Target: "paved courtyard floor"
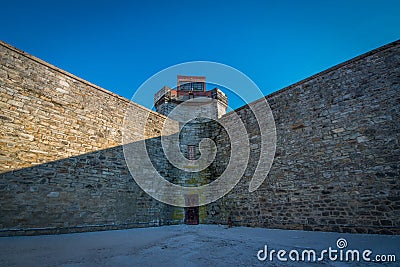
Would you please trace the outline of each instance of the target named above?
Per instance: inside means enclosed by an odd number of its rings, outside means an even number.
[[[196,226],[181,225],[150,228],[57,235],[52,235],[17,237],[0,237],[0,266],[149,266],[295,266],[400,266],[400,236],[328,233],[280,230],[240,227],[228,228],[215,225],[200,225]],[[374,261],[377,254],[387,258],[391,255],[395,255],[397,261],[384,263],[366,262],[362,259],[362,254],[366,249],[373,252],[366,258]],[[359,250],[360,261],[345,262],[346,252],[351,260],[351,253],[347,253],[348,250]],[[277,251],[272,254],[272,261],[268,258],[263,261],[258,260],[257,253],[263,259],[266,244],[268,257],[272,250]],[[313,254],[310,250],[316,251],[316,262],[308,262],[308,253],[312,261]],[[279,250],[286,250],[285,254],[281,252],[281,258],[289,260],[286,262],[280,261],[277,254]],[[293,261],[289,258],[296,259],[298,253],[300,260],[304,254],[304,261]],[[328,250],[323,256],[324,260],[318,261],[323,250]],[[336,254],[337,260],[330,260],[329,255],[333,258]],[[341,252],[343,259],[339,261]],[[328,254],[331,246],[331,255]],[[338,245],[343,248],[339,250]]]

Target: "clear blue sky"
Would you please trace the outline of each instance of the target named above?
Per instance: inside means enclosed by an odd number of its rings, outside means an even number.
[[[400,35],[400,1],[395,0],[363,1],[340,0],[296,1],[113,1],[80,1],[74,0],[40,1],[4,1],[0,3],[1,16],[0,39],[80,77],[127,98],[131,98],[135,90],[152,75],[165,68],[183,62],[201,60],[218,62],[229,65],[245,73],[260,87],[265,95],[284,87],[339,63],[398,39]],[[241,104],[233,101],[230,106],[237,107]]]

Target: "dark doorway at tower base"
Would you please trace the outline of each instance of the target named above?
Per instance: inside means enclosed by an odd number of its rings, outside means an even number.
[[[199,208],[197,207],[186,207],[185,210],[185,224],[191,225],[195,225],[199,224]]]

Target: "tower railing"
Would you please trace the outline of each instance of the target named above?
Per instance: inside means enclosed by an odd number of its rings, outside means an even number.
[[[167,93],[171,91],[172,89],[166,86],[162,87],[154,96],[154,103],[155,103]]]

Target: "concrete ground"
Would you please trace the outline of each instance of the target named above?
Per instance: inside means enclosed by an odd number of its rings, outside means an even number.
[[[256,228],[236,227],[228,229],[224,226],[210,225],[200,225],[196,226],[181,225],[150,228],[57,235],[14,237],[0,237],[0,266],[142,266],[282,266],[393,266],[400,266],[400,236],[328,233],[299,231],[277,230]],[[373,253],[367,257],[373,259],[378,254],[392,254],[396,256],[396,262],[386,263],[366,262],[361,259],[359,262],[348,262],[338,260],[341,251],[346,255],[346,250],[359,250],[361,258],[364,250],[369,249]],[[290,260],[289,253],[295,260],[297,251],[300,258],[304,250],[316,250],[318,260],[322,250],[330,248],[339,252],[332,252],[332,258],[337,254],[338,259],[333,262],[326,253],[323,261],[311,262],[295,262]],[[258,260],[257,255],[258,251],[263,249],[267,244],[269,254],[271,250],[285,250],[286,254],[281,257],[287,258],[288,262],[279,261],[275,252],[272,263],[268,258],[264,261]],[[344,238],[347,243],[347,247],[340,250],[337,246],[338,238]],[[263,259],[264,253],[260,252],[259,256]]]

